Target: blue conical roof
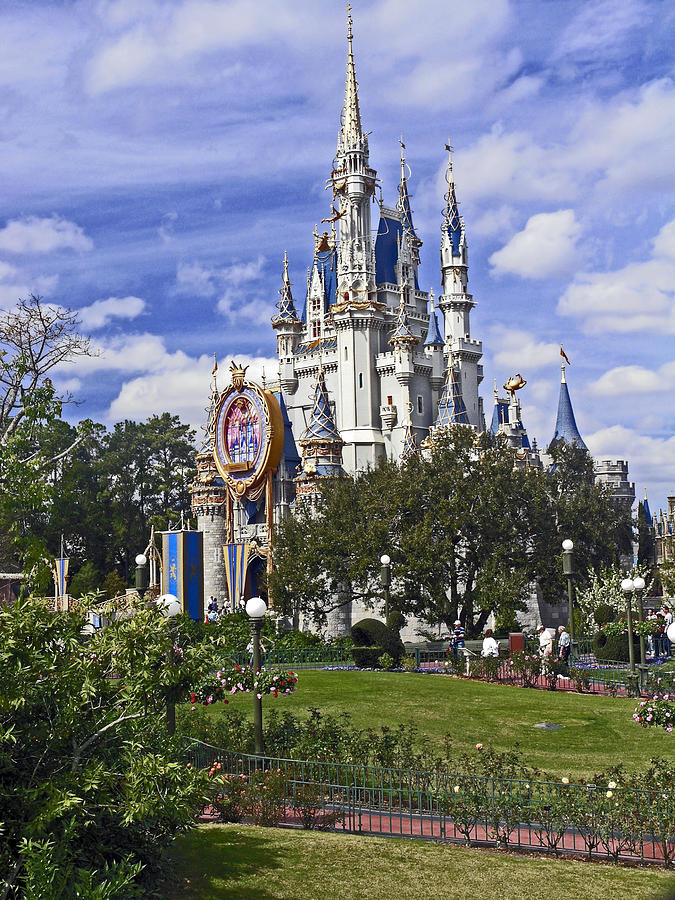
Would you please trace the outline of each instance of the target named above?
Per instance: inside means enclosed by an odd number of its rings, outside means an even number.
[[[509,420],[508,406],[508,402],[503,400],[497,400],[493,408],[493,414],[490,428],[490,432],[493,436],[499,433],[500,424],[508,424]]]
[[[418,240],[413,223],[412,212],[406,177],[406,164],[403,149],[404,145],[402,143],[401,148],[401,172],[398,195],[397,209],[400,214],[403,230],[412,237]]]
[[[457,424],[469,424],[467,412],[461,393],[461,388],[458,376],[450,360],[448,365],[444,387],[439,402],[435,427],[451,426]]]
[[[336,441],[342,444],[342,439],[333,420],[323,371],[320,367],[315,388],[314,401],[308,424],[299,441],[301,445],[306,442],[316,440],[324,442],[329,441]]]
[[[559,398],[555,431],[553,438],[549,447],[562,440],[570,444],[575,444],[581,449],[587,450],[588,449],[580,434],[577,426],[565,377],[564,367],[563,367]]]
[[[652,514],[651,513],[646,490],[645,490],[644,494],[644,498],[642,504],[645,517],[646,524],[651,528],[653,524]]]
[[[443,346],[444,342],[440,332],[437,317],[434,309],[432,305],[427,334],[424,343],[425,346],[434,346],[438,345]]]
[[[446,175],[446,179],[448,186],[448,190],[445,196],[446,205],[444,213],[444,218],[442,226],[442,230],[447,233],[451,241],[454,254],[458,254],[462,231],[462,225],[459,213],[457,200],[456,198],[450,146],[448,143],[447,147],[448,153],[448,162]]]
[[[278,313],[273,317],[272,322],[274,324],[285,322],[295,324],[300,322],[294,304],[288,270],[288,263],[287,254],[284,252],[284,267],[282,281],[282,289],[279,291],[280,299],[277,305]]]

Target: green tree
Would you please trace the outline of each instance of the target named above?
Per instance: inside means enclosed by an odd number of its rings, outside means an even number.
[[[378,581],[380,555],[386,551],[392,559],[391,606],[404,614],[414,614],[428,623],[451,625],[459,615],[469,629],[480,630],[492,611],[508,622],[522,606],[535,578],[539,578],[549,594],[562,598],[561,536],[573,535],[584,567],[615,559],[626,515],[594,481],[591,459],[573,447],[559,447],[551,473],[515,466],[515,455],[502,440],[458,427],[436,433],[425,456],[416,455],[401,467],[389,462],[355,477],[324,482],[317,510],[301,507],[278,527],[273,548],[274,568],[269,583],[275,598],[288,612],[302,610],[322,626],[329,611],[346,598],[358,598],[382,611],[382,599]]]
[[[30,598],[0,610],[0,679],[4,687],[0,697],[0,878],[5,880],[5,895],[20,895],[34,882],[38,864],[50,865],[48,891],[41,895],[56,898],[76,896],[72,883],[129,876],[139,863],[148,877],[162,864],[162,853],[177,833],[189,828],[204,796],[204,775],[186,768],[180,742],[166,735],[164,714],[166,702],[184,695],[213,666],[212,646],[184,639],[182,620],[173,625],[154,608],[132,607],[105,629],[89,638],[83,636],[84,612],[51,614],[41,601]],[[90,892],[78,896],[120,896]]]

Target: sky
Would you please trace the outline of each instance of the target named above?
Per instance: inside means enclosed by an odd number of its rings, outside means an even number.
[[[231,357],[250,362],[252,374],[276,377],[274,333],[269,323],[280,288],[282,253],[287,249],[296,298],[302,297],[313,246],[312,227],[330,212],[325,182],[331,168],[343,95],[346,53],[344,5],[330,0],[81,0],[8,0],[0,5],[0,175],[0,309],[32,291],[77,311],[99,354],[58,372],[56,382],[80,401],[66,415],[110,423],[169,410],[194,425],[203,421],[214,352],[224,379]],[[639,498],[646,486],[653,512],[675,488],[675,8],[668,0],[423,0],[413,6],[407,0],[353,0],[354,43],[362,116],[387,205],[396,202],[401,134],[406,145],[415,224],[423,242],[420,287],[440,292],[439,251],[446,141],[452,139],[457,194],[469,241],[472,336],[483,340],[485,372],[482,393],[490,417],[494,384],[519,371],[528,382],[521,394],[525,426],[543,447],[553,435],[559,385],[561,341],[572,364],[566,372],[579,428],[593,455],[628,459]]]

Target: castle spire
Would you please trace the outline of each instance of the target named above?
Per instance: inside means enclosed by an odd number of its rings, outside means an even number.
[[[437,417],[434,424],[436,428],[452,426],[457,424],[470,425],[466,408],[462,397],[461,386],[451,356],[448,363],[443,391],[439,400]]]
[[[407,176],[406,171],[407,165],[405,157],[405,145],[401,136],[399,141],[400,145],[400,159],[401,169],[398,195],[397,208],[400,214],[404,231],[408,233],[411,237],[416,238],[412,217],[412,212],[409,193],[407,183]]]
[[[417,343],[417,339],[413,333],[408,320],[405,303],[405,286],[401,283],[400,290],[400,297],[398,314],[396,327],[391,337],[388,342],[391,345],[395,345],[408,343],[413,345]]]
[[[402,449],[399,463],[403,464],[409,460],[418,450],[415,433],[412,427],[411,412],[412,414],[412,405],[409,400],[407,403],[407,419],[405,429]]]
[[[452,160],[452,149],[448,138],[448,143],[444,146],[448,153],[448,157],[446,173],[446,180],[448,187],[445,197],[445,209],[442,230],[446,232],[452,244],[452,249],[455,254],[459,253],[459,247],[462,231],[462,222],[460,218],[459,213],[455,190]]]
[[[280,299],[277,305],[278,312],[272,320],[273,326],[283,323],[297,323],[300,321],[296,311],[292,294],[288,268],[288,260],[286,251],[284,251],[283,265],[282,286],[279,292]]]
[[[581,449],[588,449],[579,432],[576,422],[565,375],[565,367],[564,362],[561,366],[561,381],[557,414],[555,430],[549,449],[557,443],[562,440],[570,444],[575,444]]]
[[[343,147],[358,145],[363,138],[358,93],[358,84],[356,77],[352,42],[353,38],[351,10],[351,5],[347,4],[347,33],[348,49],[344,107],[343,107],[341,131],[341,143]]]
[[[424,344],[426,346],[438,346],[442,347],[444,342],[440,332],[434,306],[434,294],[432,289],[429,293],[430,303],[430,315],[428,329]]]

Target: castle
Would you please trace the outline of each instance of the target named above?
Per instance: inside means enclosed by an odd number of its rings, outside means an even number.
[[[446,191],[440,243],[441,292],[437,299],[419,285],[421,240],[415,228],[408,186],[408,173],[402,140],[397,202],[392,206],[380,205],[376,232],[370,219],[378,178],[370,162],[368,136],[362,125],[353,49],[352,19],[348,14],[346,82],[336,152],[327,183],[333,200],[323,231],[315,226],[313,256],[302,303],[293,294],[285,253],[279,302],[271,323],[276,335],[279,377],[273,389],[283,419],[283,450],[269,490],[258,496],[233,496],[214,465],[213,412],[218,401],[215,380],[206,439],[197,457],[198,474],[193,487],[193,511],[204,534],[205,596],[228,597],[228,577],[222,553],[225,543],[252,547],[248,581],[240,589],[249,596],[257,591],[257,575],[265,564],[270,531],[295,503],[315,493],[319,478],[343,472],[354,474],[386,457],[397,462],[415,450],[435,427],[461,424],[481,432],[487,428],[479,389],[483,378],[481,341],[472,336],[470,316],[476,302],[469,290],[468,244],[465,223],[458,211],[451,150],[447,144]],[[495,397],[490,431],[505,435],[522,465],[543,466],[547,460],[527,436],[516,392],[526,383],[519,374],[505,384],[510,398]],[[554,441],[564,439],[585,447],[575,421],[563,367]],[[344,608],[331,627],[338,633],[348,627],[353,610]],[[628,485],[625,503],[634,498],[634,487]]]

